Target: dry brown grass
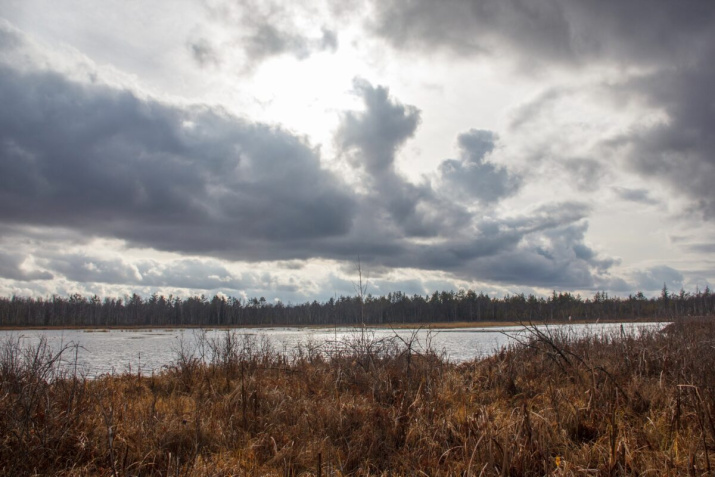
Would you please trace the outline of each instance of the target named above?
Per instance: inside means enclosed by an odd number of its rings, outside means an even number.
[[[714,464],[715,325],[709,321],[672,324],[665,332],[644,332],[640,335],[595,335],[578,338],[533,328],[528,340],[484,360],[454,366],[430,349],[418,351],[413,340],[379,340],[363,332],[328,349],[306,346],[291,358],[254,339],[228,332],[224,338],[179,351],[175,366],[156,376],[125,375],[85,379],[72,373],[44,343],[33,349],[22,349],[16,340],[4,343],[0,360],[0,473],[6,475],[421,475],[698,475],[710,473]]]

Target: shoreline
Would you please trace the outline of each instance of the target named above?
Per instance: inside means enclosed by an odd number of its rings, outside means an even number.
[[[34,330],[40,331],[59,330],[85,330],[89,332],[99,332],[115,330],[150,330],[161,329],[165,330],[194,329],[228,330],[257,329],[295,328],[306,329],[359,329],[363,327],[358,324],[273,324],[251,325],[211,325],[207,326],[186,324],[188,325],[162,325],[106,326],[102,325],[94,326],[67,326],[63,325],[51,326],[10,326],[0,325],[0,331],[11,331]],[[401,323],[364,324],[364,328],[375,329],[412,330],[425,329],[491,328],[517,326],[540,325],[549,325],[623,323],[669,322],[673,320],[664,320],[654,317],[647,319],[618,319],[596,320],[577,319],[573,320],[501,321],[455,322]]]

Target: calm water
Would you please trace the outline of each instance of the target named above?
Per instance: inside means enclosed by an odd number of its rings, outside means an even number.
[[[141,372],[145,374],[160,370],[176,360],[181,349],[199,354],[198,344],[201,332],[208,339],[219,339],[226,335],[226,330],[166,329],[159,328],[147,330],[41,330],[0,331],[0,345],[10,337],[19,338],[23,344],[34,345],[44,336],[55,350],[66,344],[78,344],[77,359],[79,370],[90,376],[106,373]],[[408,341],[415,334],[417,349],[422,349],[431,344],[433,349],[444,352],[449,361],[460,362],[488,356],[513,340],[524,336],[524,329],[520,326],[494,328],[470,328],[418,330],[404,330],[366,329],[367,337],[376,339],[387,338],[397,335]],[[289,354],[294,353],[300,348],[327,349],[335,344],[359,338],[361,333],[352,328],[323,329],[307,328],[242,328],[231,331],[254,340],[259,345],[269,345],[275,350]],[[553,325],[548,328],[577,335],[587,333],[636,333],[645,328],[662,328],[662,323],[618,324]],[[75,352],[65,355],[74,362]]]

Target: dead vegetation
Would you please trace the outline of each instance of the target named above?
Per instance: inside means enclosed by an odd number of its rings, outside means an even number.
[[[53,351],[44,342],[29,350],[16,339],[3,343],[0,358],[0,474],[7,475],[373,475],[697,475],[712,474],[715,439],[715,323],[706,320],[672,324],[664,331],[643,331],[638,336],[622,333],[573,337],[552,329],[530,327],[527,339],[484,360],[458,365],[449,363],[426,343],[396,337],[379,341],[366,331],[326,348],[307,344],[291,357],[252,337],[228,332],[219,340],[202,339],[178,348],[175,364],[156,376],[127,374],[85,379],[71,368],[73,346]]]

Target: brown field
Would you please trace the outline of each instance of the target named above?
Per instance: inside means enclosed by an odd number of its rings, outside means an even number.
[[[0,475],[19,475],[407,475],[711,475],[715,453],[715,324],[711,319],[672,323],[664,332],[646,331],[637,336],[598,335],[571,340],[555,331],[532,330],[530,339],[484,360],[458,365],[448,363],[435,351],[417,352],[415,343],[397,338],[378,340],[368,333],[335,344],[329,351],[304,348],[291,360],[262,343],[231,333],[180,353],[174,366],[155,376],[128,374],[88,379],[77,376],[43,343],[30,350],[9,338],[0,349]],[[73,349],[67,348],[62,357],[71,359]]]

